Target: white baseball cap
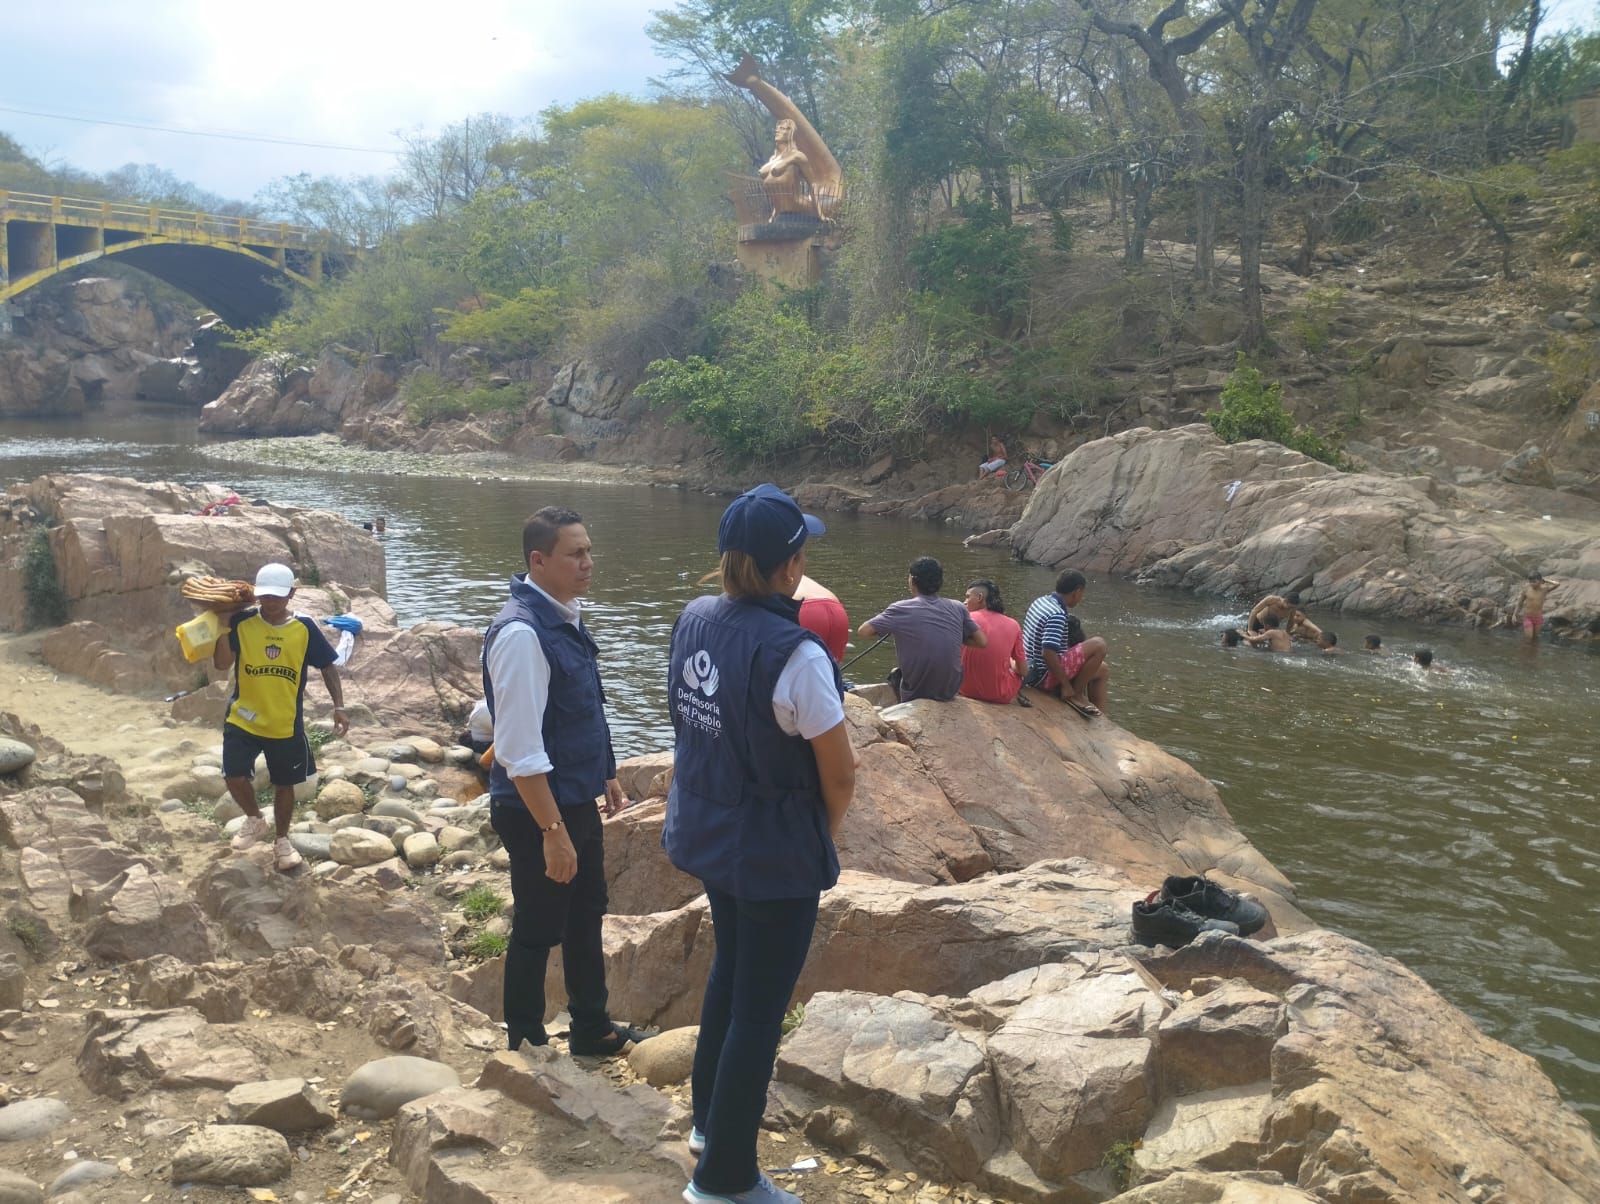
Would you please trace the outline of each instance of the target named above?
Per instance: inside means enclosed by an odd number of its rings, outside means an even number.
[[[288,597],[296,587],[295,574],[289,566],[279,563],[269,563],[260,569],[255,579],[254,594],[279,597]]]

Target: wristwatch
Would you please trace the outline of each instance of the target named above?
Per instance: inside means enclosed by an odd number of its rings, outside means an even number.
[[[562,827],[563,827],[563,821],[559,819],[547,827],[540,824],[540,830],[546,834]]]

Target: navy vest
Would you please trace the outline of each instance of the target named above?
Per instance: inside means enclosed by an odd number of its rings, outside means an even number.
[[[824,891],[838,881],[839,862],[829,831],[815,757],[807,740],[783,733],[774,716],[772,703],[777,681],[792,652],[805,639],[825,648],[818,636],[798,626],[798,602],[775,595],[759,599],[732,599],[723,594],[691,601],[673,629],[667,693],[677,742],[662,843],[673,865],[711,887],[750,901],[798,898]]]
[[[488,669],[488,652],[500,629],[513,620],[528,624],[537,636],[550,668],[549,693],[542,726],[544,746],[553,765],[546,778],[555,801],[562,807],[593,806],[595,798],[604,794],[606,781],[615,774],[610,735],[604,712],[605,699],[597,664],[598,649],[587,630],[566,620],[549,599],[527,582],[525,573],[511,577],[509,600],[485,633],[482,667],[484,694],[492,718],[497,708]],[[496,759],[490,769],[491,805],[525,806],[504,768]]]

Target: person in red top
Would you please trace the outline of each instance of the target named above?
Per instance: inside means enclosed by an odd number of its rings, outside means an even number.
[[[987,637],[987,646],[982,648],[967,646],[962,649],[963,677],[960,695],[980,701],[1009,705],[1017,696],[1027,667],[1020,625],[1004,613],[1004,604],[998,587],[991,580],[981,579],[971,583],[966,589],[965,604],[974,621]]]
[[[799,624],[821,637],[836,663],[842,663],[849,639],[848,617],[844,607],[833,592],[807,575],[803,575],[792,596],[801,602]]]

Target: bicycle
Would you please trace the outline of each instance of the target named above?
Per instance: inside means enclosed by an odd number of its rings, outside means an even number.
[[[1005,471],[1004,485],[1007,490],[1016,491],[1036,486],[1038,482],[1055,463],[1051,461],[1038,461],[1025,456],[1019,464],[1008,466]]]

